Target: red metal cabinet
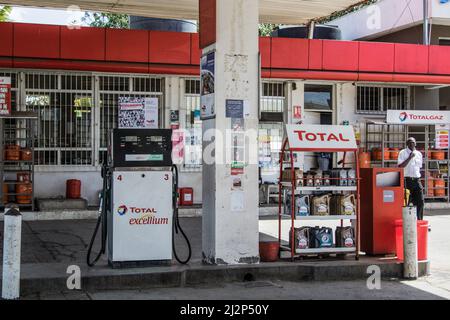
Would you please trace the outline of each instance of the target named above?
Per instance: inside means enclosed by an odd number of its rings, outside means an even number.
[[[379,255],[396,254],[395,221],[402,218],[402,212],[404,197],[403,169],[399,168],[368,168],[366,169],[360,169],[361,185],[360,191],[361,201],[360,226],[361,230],[361,251],[371,255]]]

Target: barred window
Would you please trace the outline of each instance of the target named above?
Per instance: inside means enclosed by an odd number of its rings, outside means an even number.
[[[409,87],[386,87],[364,86],[357,86],[357,113],[384,114],[388,110],[408,110],[410,105],[409,94]]]
[[[26,73],[25,78],[26,110],[37,112],[39,119],[34,135],[35,145],[35,161],[37,165],[93,165],[92,157],[93,135],[92,128],[94,103],[93,98],[92,76],[80,74],[70,76],[57,74],[36,72],[36,73]]]
[[[142,98],[158,98],[159,118],[159,127],[163,127],[163,120],[161,116],[163,114],[162,110],[164,106],[164,83],[163,78],[146,76],[99,76],[100,89],[99,94],[100,99],[99,103],[100,109],[100,143],[99,158],[101,163],[105,158],[109,132],[118,126],[118,112],[119,104],[118,102],[120,97]]]
[[[280,113],[283,112],[284,108],[285,99],[284,94],[284,84],[277,82],[263,82],[262,87],[261,108],[261,112],[276,112]]]

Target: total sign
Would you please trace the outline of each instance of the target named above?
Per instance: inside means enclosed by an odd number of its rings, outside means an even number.
[[[7,77],[0,77],[0,116],[7,116],[11,115],[11,78]]]
[[[326,125],[286,125],[286,129],[290,148],[294,151],[322,151],[345,150],[352,151],[357,149],[357,145],[354,130],[352,126]]]
[[[450,111],[426,111],[422,110],[418,111],[414,111],[404,110],[405,111],[397,110],[388,110],[387,115],[387,123],[396,124],[450,124]]]

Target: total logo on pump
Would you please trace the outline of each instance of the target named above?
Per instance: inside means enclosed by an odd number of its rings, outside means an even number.
[[[128,210],[127,206],[123,205],[122,205],[118,207],[117,212],[120,216],[122,216],[127,215],[125,214],[129,211]]]

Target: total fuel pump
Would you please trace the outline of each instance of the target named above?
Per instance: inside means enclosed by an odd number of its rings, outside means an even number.
[[[191,247],[188,238],[180,225],[178,214],[178,171],[172,160],[172,130],[160,129],[115,129],[111,131],[108,152],[108,161],[102,168],[103,184],[98,221],[88,249],[87,262],[88,266],[94,266],[107,249],[109,265],[114,268],[152,265],[171,264],[173,255],[179,263],[186,264],[191,258]],[[185,239],[188,247],[188,256],[186,260],[180,260],[174,246],[175,235],[180,232]],[[100,227],[101,229],[101,248],[95,259],[91,259],[92,249]]]

